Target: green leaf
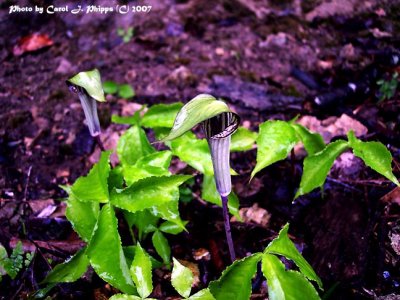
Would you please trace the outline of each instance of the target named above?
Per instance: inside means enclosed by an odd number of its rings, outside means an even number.
[[[183,230],[186,230],[185,225],[187,222],[183,221],[180,217],[179,210],[179,197],[180,193],[178,188],[174,189],[176,190],[171,191],[172,196],[171,201],[168,202],[163,204],[151,207],[150,210],[153,214],[175,224]]]
[[[86,247],[78,252],[72,257],[63,263],[58,265],[52,270],[48,273],[46,277],[42,283],[48,283],[69,282],[73,282],[80,278],[86,271],[89,265],[89,260],[85,253]]]
[[[353,131],[350,131],[348,134],[349,144],[353,151],[354,155],[362,159],[366,165],[382,175],[394,183],[399,186],[400,184],[399,182],[392,172],[392,156],[390,152],[382,143],[378,142],[364,142],[356,138]]]
[[[151,146],[143,129],[138,126],[134,125],[123,134],[119,140],[117,147],[117,153],[120,160],[123,165],[134,165],[138,159],[142,157],[155,152],[155,149]]]
[[[89,241],[91,237],[99,215],[100,207],[99,203],[95,202],[82,202],[72,197],[71,196],[67,202],[66,216],[72,225],[74,229],[78,234],[85,242]]]
[[[338,140],[331,143],[323,150],[313,155],[307,157],[304,161],[304,165],[303,172],[299,188],[294,198],[296,198],[309,192],[315,189],[315,188],[323,186],[327,176],[336,158],[348,148],[348,143],[342,140]]]
[[[80,201],[92,201],[97,202],[104,203],[108,202],[109,198],[108,185],[108,178],[110,170],[109,158],[111,153],[110,151],[106,151],[101,153],[100,160],[92,168],[87,176],[82,177],[78,178],[75,182],[70,188],[70,190],[72,197]]]
[[[188,298],[188,300],[215,300],[214,296],[213,296],[208,288],[201,290],[195,294]]]
[[[131,98],[135,96],[135,92],[131,85],[127,84],[120,84],[118,88],[118,95],[122,98],[127,99]]]
[[[201,122],[224,112],[230,112],[230,110],[226,103],[217,99],[210,95],[204,94],[200,94],[191,100],[183,106],[177,115],[175,119],[174,124],[168,136],[162,140],[165,141],[172,140],[182,135]]]
[[[132,294],[136,294],[136,290],[129,273],[129,269],[124,255],[117,226],[117,219],[115,216],[114,210],[110,204],[105,204],[102,209],[93,235],[89,243],[86,253],[92,266],[96,272],[101,278],[120,290],[125,293]]]
[[[260,125],[260,130],[256,141],[258,149],[257,154],[257,163],[250,177],[254,177],[256,173],[268,166],[278,161],[285,159],[298,141],[298,138],[295,131],[288,122],[280,121],[267,121]]]
[[[96,100],[100,102],[105,102],[104,92],[102,87],[100,73],[97,69],[94,69],[90,71],[81,72],[67,80],[69,82],[73,84],[81,87],[84,88],[89,95]]]
[[[152,266],[151,261],[147,254],[139,244],[137,244],[135,252],[135,256],[130,269],[130,273],[133,280],[137,287],[137,291],[142,298],[148,297],[151,293],[153,289],[152,278]]]
[[[173,175],[171,176],[149,177],[137,181],[127,188],[121,191],[112,191],[110,198],[111,203],[116,206],[131,212],[134,212],[142,210],[171,201],[176,197],[176,193],[177,187],[190,178],[192,176],[184,175]]]
[[[199,171],[204,174],[210,175],[214,174],[210,151],[208,145],[207,141],[204,139],[197,139],[195,135],[191,132],[187,132],[187,133],[178,138],[175,139],[170,143],[173,154],[179,157],[183,161]]]
[[[132,295],[120,294],[117,294],[113,295],[113,296],[108,299],[110,300],[142,300],[142,298],[137,296]]]
[[[119,189],[123,188],[124,180],[123,174],[123,170],[121,166],[120,165],[115,167],[110,171],[108,179],[108,184],[109,190],[111,190],[115,188]]]
[[[154,105],[148,109],[148,110],[144,115],[142,119],[142,123],[144,127],[153,128],[159,127],[172,128],[175,118],[177,114],[184,104],[180,102],[169,104],[160,104]]]
[[[157,230],[153,233],[152,238],[152,242],[156,251],[162,259],[165,264],[169,264],[170,263],[171,249],[169,245],[168,241],[165,237],[161,232]]]
[[[185,229],[181,226],[171,221],[165,221],[159,226],[159,230],[165,233],[171,234],[175,235],[180,233]],[[185,223],[187,223],[186,221]]]
[[[194,279],[192,271],[188,268],[182,265],[179,261],[174,258],[173,259],[173,268],[171,278],[171,284],[180,295],[185,298],[189,297]]]
[[[262,271],[267,280],[268,290],[268,295],[270,300],[309,300],[320,299],[320,298],[317,292],[310,282],[299,272],[291,270],[285,270],[284,264],[274,255],[268,254],[264,254],[262,258]]]
[[[136,248],[136,246],[130,245],[132,246],[127,246],[123,247],[124,254],[126,258],[127,264],[130,265],[132,264],[135,254]],[[152,269],[155,269],[160,268],[164,265],[149,254],[147,253],[146,253],[147,255],[150,259],[152,265]]]
[[[23,256],[24,252],[23,251],[22,242],[20,241],[19,240],[16,246],[13,250],[9,258],[4,258],[1,264],[5,271],[10,277],[13,281],[15,279],[22,268],[23,266]],[[3,251],[3,255],[4,257],[4,253]]]
[[[111,120],[112,123],[119,124],[137,125],[141,124],[140,123],[140,122],[135,115],[133,116],[124,116],[112,115]]]
[[[201,198],[206,201],[219,206],[222,207],[221,197],[217,191],[215,181],[213,176],[205,175],[203,177],[203,181]],[[236,220],[242,220],[239,214],[239,200],[235,193],[231,192],[228,197],[228,208],[230,213],[235,216]]]
[[[254,144],[257,137],[257,133],[251,131],[246,128],[242,127],[239,127],[236,132],[232,135],[231,139],[231,143],[230,150],[233,152],[244,151],[252,149]]]
[[[105,93],[108,94],[113,94],[117,93],[118,89],[118,84],[116,82],[112,81],[105,81],[103,84],[103,88]]]
[[[298,267],[303,275],[307,277],[309,280],[313,280],[318,283],[318,285],[322,290],[322,282],[313,269],[309,263],[308,263],[297,249],[293,242],[288,237],[289,224],[286,224],[281,230],[277,238],[272,241],[265,250],[264,253],[277,254],[285,257],[295,262]]]
[[[291,124],[294,129],[296,132],[299,138],[302,142],[308,154],[308,155],[312,155],[323,150],[326,146],[324,141],[322,137],[319,133],[314,133],[310,132],[307,128],[299,124]]]
[[[4,263],[8,260],[8,256],[7,252],[5,248],[1,243],[0,246],[0,277],[7,274],[5,269],[4,268]],[[0,281],[1,283],[1,279]]]
[[[210,283],[209,288],[212,294],[216,300],[237,299],[235,300],[246,300],[250,299],[251,292],[252,288],[251,284],[251,280],[256,272],[257,265],[261,258],[263,254],[257,253],[240,260],[237,260],[224,271],[219,279]]]
[[[124,178],[128,186],[137,181],[141,179],[153,176],[167,176],[171,174],[168,169],[172,156],[171,151],[162,151],[158,152],[152,153],[138,159],[133,166],[125,165],[123,169]]]

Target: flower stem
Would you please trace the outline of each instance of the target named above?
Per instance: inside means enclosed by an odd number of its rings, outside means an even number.
[[[227,196],[223,196],[221,195],[223,214],[225,231],[231,260],[233,263],[236,259],[236,256],[233,243],[229,218],[228,205],[228,198]]]

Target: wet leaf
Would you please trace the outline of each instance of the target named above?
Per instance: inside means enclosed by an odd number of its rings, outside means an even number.
[[[176,191],[177,187],[190,178],[192,177],[188,175],[174,175],[170,176],[150,177],[139,180],[127,188],[121,191],[112,191],[110,198],[113,205],[131,212],[134,212],[150,208],[154,206],[160,205],[173,200],[176,195]]]
[[[17,44],[15,45],[13,49],[13,53],[15,56],[19,56],[27,52],[32,52],[43,48],[48,47],[53,45],[53,41],[51,40],[47,34],[45,34],[33,33],[18,40]]]
[[[78,178],[75,182],[70,188],[70,190],[72,197],[80,201],[93,201],[97,202],[104,203],[108,202],[109,198],[108,185],[108,178],[110,170],[109,159],[111,152],[107,151],[101,153],[100,160],[92,168],[87,176],[82,177]]]
[[[257,133],[251,131],[246,128],[242,127],[239,127],[235,133],[231,136],[231,145],[230,150],[233,152],[244,151],[252,149],[254,144],[257,137]]]
[[[103,83],[103,88],[105,93],[108,94],[113,94],[117,93],[118,89],[118,84],[116,82],[112,81],[106,81],[104,82]]]
[[[142,300],[143,298],[136,296],[132,295],[120,294],[117,294],[113,295],[113,296],[108,299],[110,300]],[[150,298],[147,298],[145,299],[150,300]]]
[[[285,270],[284,264],[274,255],[268,254],[264,254],[262,258],[262,270],[264,275],[267,279],[268,291],[269,299],[274,300],[307,300],[320,299],[320,298],[317,292],[310,282],[300,273],[292,270]]]
[[[161,232],[161,231],[156,230],[152,236],[152,242],[156,251],[162,259],[165,264],[169,264],[170,263],[171,251],[168,241],[165,237]]]
[[[327,176],[336,158],[348,148],[348,143],[342,140],[338,140],[331,143],[323,150],[313,155],[307,157],[304,161],[303,173],[301,179],[300,186],[295,196],[295,198],[310,192],[316,188],[323,186]]]
[[[172,200],[168,202],[160,205],[154,206],[150,209],[153,214],[175,224],[183,230],[186,230],[185,226],[186,222],[187,221],[183,221],[180,217],[179,210],[179,198],[180,194],[179,192],[179,188],[177,188],[171,192],[172,196]]]
[[[216,188],[214,177],[209,175],[203,175],[203,181],[201,198],[206,201],[217,205],[222,207],[221,197]],[[230,213],[235,216],[237,220],[242,220],[239,214],[239,200],[235,193],[231,192],[228,197],[228,208]]]
[[[152,278],[152,266],[150,258],[140,245],[141,244],[137,244],[135,251],[135,255],[130,269],[130,273],[133,280],[136,285],[139,295],[143,298],[148,297],[151,293],[153,289]]]
[[[229,299],[246,300],[250,299],[251,291],[252,290],[251,281],[256,272],[257,265],[260,260],[262,256],[260,253],[257,253],[240,260],[237,260],[232,264],[224,270],[221,276],[217,281],[213,281],[209,284],[209,288],[212,294],[216,300],[224,300]]]
[[[277,161],[285,159],[298,141],[298,138],[295,131],[289,123],[282,121],[267,121],[260,125],[259,134],[256,141],[258,149],[257,152],[257,163],[250,177],[252,177],[261,170]]]
[[[124,255],[117,226],[117,219],[114,210],[110,204],[105,204],[102,209],[93,235],[90,241],[86,252],[92,266],[96,272],[101,278],[120,290],[125,293],[132,294],[136,294],[136,290],[129,273],[129,269]]]
[[[213,296],[208,288],[201,290],[195,294],[188,298],[188,300],[215,300],[214,296]]]
[[[96,69],[89,71],[81,72],[66,81],[72,84],[84,88],[88,95],[100,102],[105,102],[104,92],[102,86],[100,72]]]
[[[292,124],[292,125],[303,144],[309,156],[323,150],[326,146],[324,141],[321,135],[317,133],[313,133],[311,132],[305,127],[299,124]]]
[[[183,104],[179,102],[169,104],[159,104],[151,106],[148,110],[144,115],[142,119],[142,123],[144,127],[154,128],[161,127],[168,128],[172,128],[176,116],[181,108],[182,108]]]
[[[141,179],[153,176],[166,176],[171,174],[168,169],[172,156],[172,151],[161,151],[159,152],[152,153],[138,159],[133,166],[127,165],[123,166],[123,172],[125,180],[128,186],[137,181]]]
[[[308,278],[309,280],[313,280],[318,283],[318,285],[322,290],[322,282],[308,262],[304,258],[301,254],[297,249],[293,242],[289,239],[288,234],[289,224],[286,224],[279,233],[279,236],[272,241],[265,250],[264,253],[277,254],[285,257],[295,262],[295,263],[300,270],[302,274]]]
[[[378,142],[364,142],[356,138],[353,131],[350,131],[348,134],[349,144],[353,151],[354,155],[362,159],[366,165],[387,178],[394,183],[399,186],[400,184],[397,179],[392,172],[392,156],[390,152],[382,143]]]
[[[193,280],[193,275],[192,271],[188,268],[182,265],[179,261],[174,258],[173,259],[173,268],[171,278],[171,284],[180,295],[185,298],[189,297],[191,291]]]
[[[134,165],[138,159],[142,157],[150,154],[155,152],[155,149],[151,146],[143,129],[136,125],[133,125],[122,135],[118,142],[117,151],[118,156],[120,160],[123,165]]]
[[[74,198],[70,198],[67,202],[66,215],[67,219],[71,222],[73,228],[84,241],[87,242],[89,241],[91,237],[99,215],[100,207],[99,203],[95,202],[82,202]]]
[[[131,213],[127,211],[124,211],[124,216],[127,222],[130,227],[135,226],[137,226],[136,227],[138,231],[138,237],[141,242],[147,233],[153,232],[157,229],[157,225],[159,220],[159,217],[155,216],[148,210],[144,210],[142,211],[138,211],[134,213]]]
[[[135,92],[131,85],[127,84],[123,84],[118,86],[118,95],[122,98],[127,99],[131,98],[135,96]]]
[[[78,252],[72,257],[63,263],[58,265],[52,270],[48,273],[46,277],[42,283],[47,283],[68,282],[73,282],[80,278],[86,271],[89,265],[89,260],[85,253],[86,247]]]
[[[226,103],[217,99],[210,95],[204,94],[200,94],[191,100],[183,106],[177,115],[175,119],[174,124],[168,136],[162,140],[165,141],[172,140],[182,135],[198,124],[205,120],[209,119],[224,112],[230,112],[230,110]]]

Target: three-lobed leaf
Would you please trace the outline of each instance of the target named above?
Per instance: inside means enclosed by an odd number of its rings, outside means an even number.
[[[306,157],[303,164],[303,173],[301,179],[300,186],[294,198],[296,198],[309,192],[313,190],[318,187],[322,187],[331,168],[336,158],[348,148],[348,143],[343,140],[338,140],[331,143],[323,150],[313,155]]]
[[[262,256],[262,271],[267,280],[268,290],[268,295],[270,300],[309,300],[320,299],[320,298],[317,292],[310,282],[299,272],[291,270],[286,270],[284,264],[274,255],[266,253]]]
[[[349,146],[352,148],[354,155],[362,159],[366,165],[387,178],[397,185],[399,186],[400,184],[396,177],[394,175],[392,171],[392,156],[390,152],[382,143],[378,142],[364,142],[356,138],[353,131],[350,131],[348,134]]]
[[[141,244],[137,244],[135,251],[135,255],[132,264],[130,268],[130,273],[133,280],[136,285],[139,295],[143,298],[148,297],[151,293],[153,289],[152,278],[152,266],[150,258],[140,245]]]
[[[251,280],[256,272],[258,262],[259,262],[263,254],[257,253],[240,260],[237,260],[224,271],[219,279],[210,283],[209,288],[212,294],[216,300],[236,299],[239,300],[248,300],[250,297],[252,288],[251,284]]]
[[[259,133],[256,141],[258,149],[257,154],[257,163],[250,177],[252,177],[261,170],[277,161],[285,159],[298,141],[298,137],[296,132],[288,122],[280,121],[266,121],[259,126]]]
[[[100,160],[93,166],[88,175],[78,178],[75,182],[69,189],[71,195],[76,199],[80,201],[93,201],[97,202],[104,203],[108,202],[109,198],[108,183],[108,178],[110,170],[109,158],[111,153],[110,151],[106,151],[101,153]]]
[[[289,224],[286,224],[279,233],[278,237],[273,240],[267,247],[264,252],[265,253],[280,255],[285,257],[295,262],[295,263],[300,270],[302,274],[308,278],[308,279],[313,280],[318,283],[318,285],[322,290],[322,282],[308,262],[304,258],[297,249],[293,242],[288,237]]]
[[[153,128],[163,127],[164,128],[172,128],[176,116],[181,108],[182,108],[183,104],[179,102],[169,104],[159,104],[151,106],[144,115],[142,119],[142,124],[144,127]]]
[[[58,265],[52,270],[48,273],[46,277],[42,283],[48,283],[69,282],[73,282],[80,278],[86,271],[89,265],[89,260],[85,253],[86,247],[76,253],[74,256],[63,263]]]
[[[86,254],[89,258],[91,265],[100,277],[125,293],[132,294],[136,294],[136,290],[129,273],[129,269],[124,255],[118,230],[117,221],[113,207],[109,203],[104,205],[101,211],[92,237],[87,248]]]
[[[171,277],[171,281],[172,285],[175,289],[182,297],[187,298],[189,297],[194,279],[192,271],[188,268],[182,265],[177,259],[173,258],[173,268]]]

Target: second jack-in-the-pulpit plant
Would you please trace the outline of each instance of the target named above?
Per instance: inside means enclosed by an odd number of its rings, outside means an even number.
[[[176,117],[172,128],[170,132],[162,141],[168,141],[179,137],[196,125],[201,123],[205,135],[210,149],[215,181],[217,190],[220,195],[222,203],[225,231],[232,263],[236,258],[229,221],[228,202],[228,197],[232,190],[230,168],[230,148],[231,136],[238,128],[240,119],[238,115],[230,111],[225,102],[215,99],[212,95],[202,94],[194,98],[181,108]]]

